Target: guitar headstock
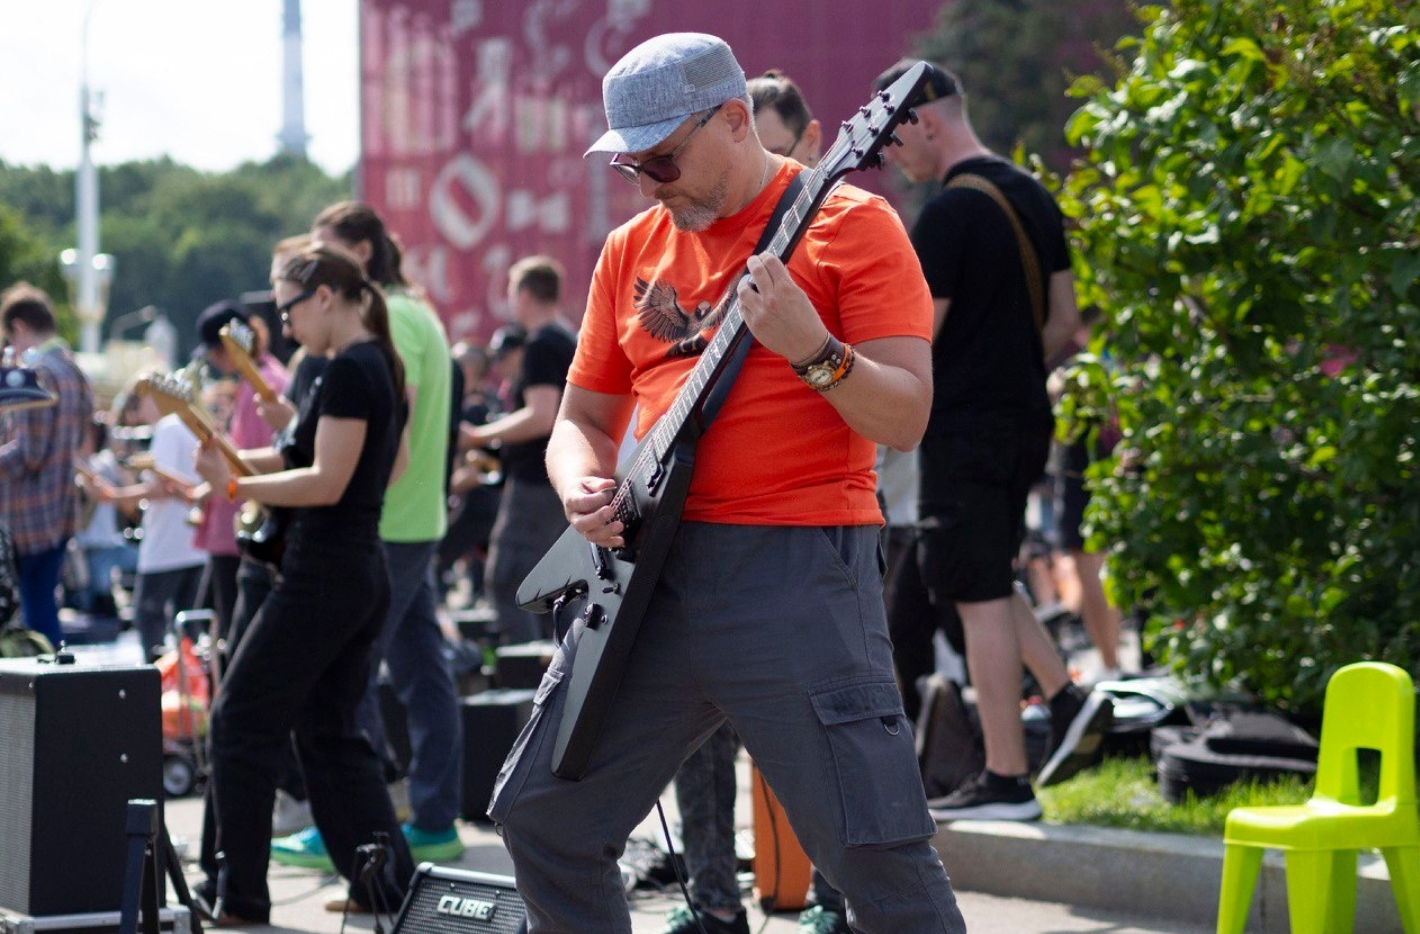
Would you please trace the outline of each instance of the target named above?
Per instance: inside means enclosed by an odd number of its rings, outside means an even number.
[[[186,370],[179,370],[169,374],[154,373],[141,378],[136,385],[136,391],[153,400],[159,410],[164,415],[201,412],[201,405],[198,389]]]
[[[892,131],[903,122],[917,122],[917,116],[910,108],[918,100],[921,89],[927,82],[933,66],[925,62],[918,62],[888,87],[878,92],[851,118],[842,123],[838,137],[821,161],[819,168],[831,179],[850,171],[881,167],[884,161],[881,150],[885,146],[899,143]]]
[[[253,351],[255,344],[255,336],[253,330],[247,323],[237,320],[232,320],[221,328],[219,334],[229,351],[237,351],[249,358],[253,355]]]

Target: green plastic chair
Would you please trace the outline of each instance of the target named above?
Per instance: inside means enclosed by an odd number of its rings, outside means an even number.
[[[1243,934],[1265,847],[1285,851],[1289,914],[1293,934],[1337,934],[1354,930],[1358,850],[1377,847],[1385,857],[1405,934],[1420,934],[1420,812],[1417,808],[1414,755],[1415,694],[1411,677],[1403,670],[1387,663],[1362,662],[1337,670],[1327,686],[1315,790],[1308,803],[1297,806],[1235,808],[1227,817],[1217,933]],[[1361,803],[1357,752],[1363,748],[1380,753],[1380,785],[1376,804]]]

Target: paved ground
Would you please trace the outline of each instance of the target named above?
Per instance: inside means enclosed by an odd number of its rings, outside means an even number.
[[[1121,905],[1107,910],[963,891],[957,892],[971,934],[1204,934],[1213,927],[1159,919],[1147,904]],[[375,920],[368,916],[345,917],[324,911],[324,903],[345,893],[340,879],[313,871],[272,865],[269,877],[274,904],[272,925],[254,931],[296,931],[317,934],[339,934],[344,930],[375,931]],[[444,865],[511,876],[511,866],[500,840],[488,825],[460,822],[459,831],[467,849],[461,859]],[[651,892],[637,889],[630,898],[634,934],[656,934],[663,929],[666,913],[680,901],[679,891]],[[166,812],[169,831],[178,847],[195,857],[201,829],[201,799],[193,795],[168,802]],[[796,912],[765,916],[748,890],[753,878],[745,876],[746,904],[750,906],[751,930],[763,934],[790,934],[796,929]],[[76,650],[90,663],[133,663],[139,653],[126,639],[109,646],[80,647]],[[645,840],[660,840],[659,820],[652,814],[635,835]],[[741,794],[736,824],[743,829],[751,826],[749,795]],[[190,885],[201,879],[194,862],[185,859],[185,873]],[[674,796],[662,797],[669,821],[676,822]],[[748,769],[742,760],[741,787],[748,787]],[[460,934],[456,929],[440,934]]]
[[[1120,906],[1117,912],[1001,897],[962,891],[958,897],[971,934],[1082,934],[1204,934],[1212,928],[1151,918],[1146,915],[1147,906]],[[272,866],[269,876],[274,903],[272,927],[253,930],[312,932],[316,934],[338,934],[343,929],[341,915],[323,911],[324,901],[342,896],[344,888],[338,880],[315,871]],[[460,833],[467,848],[463,857],[449,866],[510,875],[511,867],[497,835],[484,826],[460,823]],[[637,890],[630,901],[634,934],[657,934],[669,909],[680,901],[678,893],[650,893]],[[168,824],[174,837],[191,841],[194,848],[200,832],[201,808],[197,798],[183,798],[168,804]],[[795,927],[796,913],[765,916],[749,896],[751,931],[767,934],[793,934]],[[367,916],[348,918],[346,928],[363,931],[373,930],[373,920]],[[189,864],[188,880],[197,881],[196,868]],[[649,822],[638,836],[651,834]],[[666,807],[673,810],[673,797],[667,796]],[[748,826],[748,814],[741,816],[741,826]]]

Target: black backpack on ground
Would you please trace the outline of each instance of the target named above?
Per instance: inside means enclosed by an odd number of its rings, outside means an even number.
[[[1238,781],[1253,780],[1268,781],[1290,776],[1309,779],[1315,774],[1319,743],[1310,734],[1278,714],[1272,712],[1221,709],[1215,712],[1214,719],[1203,727],[1160,727],[1155,729],[1150,748],[1155,756],[1160,790],[1164,798],[1172,803],[1180,803],[1190,791],[1199,798],[1218,793]]]

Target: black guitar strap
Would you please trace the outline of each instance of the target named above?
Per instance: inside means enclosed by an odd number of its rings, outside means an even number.
[[[754,342],[753,337],[747,329],[728,356],[719,376],[707,394],[701,409],[700,427],[702,432],[714,418],[725,401]],[[787,211],[804,187],[804,176],[810,173],[807,169],[796,174],[782,194],[751,253],[756,256],[767,248],[777,232]]]

